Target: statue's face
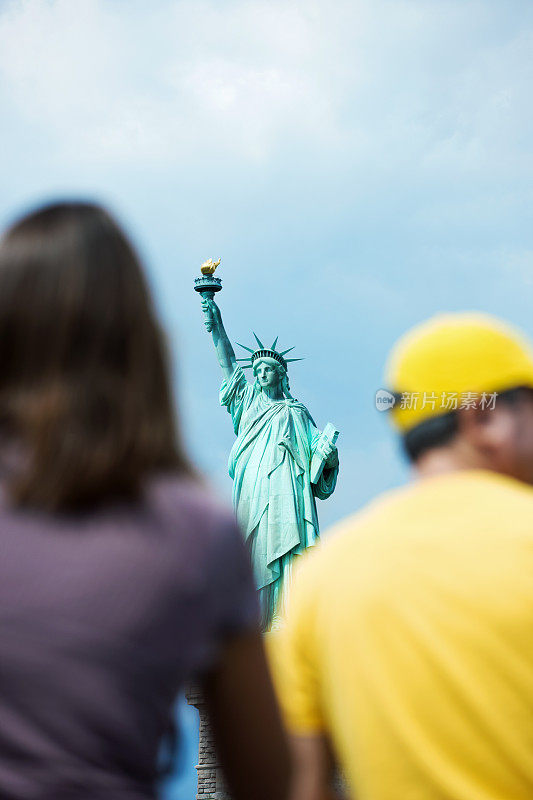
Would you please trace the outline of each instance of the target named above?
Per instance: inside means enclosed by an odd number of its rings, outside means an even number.
[[[275,366],[264,360],[261,360],[254,365],[254,372],[259,384],[263,388],[273,388],[277,387],[280,381],[279,373]]]

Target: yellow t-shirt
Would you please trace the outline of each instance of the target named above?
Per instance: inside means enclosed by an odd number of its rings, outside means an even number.
[[[531,800],[533,796],[533,489],[517,481],[485,471],[468,471],[429,478],[382,497],[358,514],[339,525],[326,543],[303,559],[291,592],[285,627],[273,638],[271,650],[275,681],[290,730],[298,734],[328,733],[356,800]]]

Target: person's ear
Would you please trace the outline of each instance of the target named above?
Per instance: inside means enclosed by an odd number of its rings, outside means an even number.
[[[470,408],[458,410],[458,433],[464,442],[481,455],[491,460],[498,459],[502,451],[507,447],[513,436],[513,422],[512,415],[507,408],[501,406],[493,409]]]

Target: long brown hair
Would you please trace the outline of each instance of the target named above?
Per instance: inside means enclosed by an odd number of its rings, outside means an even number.
[[[16,222],[0,239],[0,423],[7,436],[22,444],[23,466],[13,473],[7,489],[15,504],[57,511],[90,506],[112,497],[137,497],[146,476],[159,471],[191,471],[177,437],[165,346],[139,260],[127,237],[108,213],[94,204],[70,202],[46,206]]]

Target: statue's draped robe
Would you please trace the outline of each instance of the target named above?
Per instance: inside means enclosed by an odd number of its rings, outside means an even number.
[[[310,463],[321,434],[304,405],[294,400],[271,400],[256,383],[248,384],[241,367],[237,366],[230,378],[222,383],[220,401],[231,414],[237,438],[229,457],[229,472],[233,480],[233,500],[238,520],[248,543],[263,609],[264,623],[268,625],[281,591],[281,584],[288,571],[293,557],[316,543],[319,533],[315,497],[326,499],[335,489],[338,468],[325,468],[316,485],[310,482]]]

